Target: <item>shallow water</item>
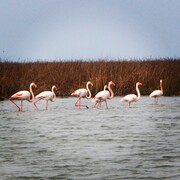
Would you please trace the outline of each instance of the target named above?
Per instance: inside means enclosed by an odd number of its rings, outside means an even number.
[[[39,111],[34,108],[32,103],[24,102],[23,113],[17,112],[17,108],[9,101],[0,101],[0,176],[2,180],[45,179],[103,179],[128,179],[132,180],[137,179],[167,179],[180,180],[180,96],[176,97],[160,97],[158,106],[153,105],[154,101],[148,97],[143,97],[137,102],[132,104],[131,108],[126,108],[123,102],[120,102],[120,96],[108,101],[109,110],[106,110],[103,104],[101,109],[93,109],[93,103],[89,100],[81,100],[91,108],[87,109],[83,108],[79,109],[73,106],[77,98],[59,98],[54,102],[49,102],[49,108],[46,112],[44,101],[38,103]]]

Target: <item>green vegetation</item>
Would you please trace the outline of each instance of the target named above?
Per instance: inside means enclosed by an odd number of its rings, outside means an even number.
[[[87,81],[90,80],[94,85],[92,88],[92,95],[94,96],[98,91],[102,90],[104,85],[107,84],[111,80],[117,85],[114,89],[115,95],[120,96],[131,93],[135,93],[135,83],[138,81],[144,85],[140,89],[142,95],[148,95],[154,90],[159,89],[159,80],[162,79],[163,81],[164,95],[168,96],[173,95],[178,95],[180,90],[180,59],[172,59],[168,58],[166,59],[147,60],[119,61],[104,60],[90,61],[80,61],[42,62],[25,62],[21,63],[13,62],[0,62],[0,94],[1,98],[9,98],[11,95],[20,90],[29,89],[29,84],[34,81],[38,87],[34,92],[36,94],[42,91],[47,90],[51,90],[51,86],[55,84],[58,88],[57,95],[62,97],[65,96],[69,96],[75,90],[81,87],[85,87]]]

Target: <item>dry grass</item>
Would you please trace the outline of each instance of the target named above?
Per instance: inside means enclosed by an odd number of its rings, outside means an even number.
[[[85,87],[86,83],[88,80],[92,81],[94,85],[92,89],[92,94],[95,95],[98,91],[102,90],[104,85],[108,83],[111,79],[116,85],[114,89],[115,95],[124,95],[130,93],[135,93],[135,83],[138,81],[143,83],[143,86],[141,88],[141,93],[144,95],[148,95],[152,91],[159,88],[159,80],[163,78],[164,95],[177,95],[180,90],[180,59],[168,59],[147,60],[119,61],[102,60],[92,61],[72,61],[50,62],[26,62],[22,63],[8,62],[0,62],[0,96],[5,98],[9,98],[12,94],[20,90],[28,89],[30,83],[35,82],[39,87],[35,90],[35,94],[45,90],[50,90],[52,85],[57,85],[58,89],[57,95],[62,96],[68,96],[76,89],[81,87]]]

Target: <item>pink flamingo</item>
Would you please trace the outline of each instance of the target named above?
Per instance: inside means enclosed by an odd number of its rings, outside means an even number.
[[[154,97],[155,99],[155,104],[158,104],[158,98],[163,95],[163,89],[162,84],[162,80],[160,80],[160,90],[155,90],[148,96],[150,97]]]
[[[101,103],[104,102],[105,102],[106,106],[106,110],[107,108],[108,110],[107,99],[112,99],[114,96],[114,94],[111,88],[111,85],[115,86],[115,85],[111,80],[108,84],[108,86],[106,85],[104,86],[104,90],[97,93],[93,99],[92,98],[92,102],[96,102],[94,106],[94,108],[98,108],[101,107]],[[108,88],[108,90],[105,89]]]
[[[24,100],[28,100],[26,101],[32,102],[34,99],[34,94],[32,90],[32,86],[33,87],[37,88],[37,85],[35,83],[31,83],[29,87],[30,91],[30,92],[26,90],[20,91],[12,95],[9,99],[10,101],[18,107],[18,111],[22,112],[23,99]],[[21,104],[20,106],[16,104],[13,100],[21,100]],[[30,100],[30,96],[32,95],[32,97]]]
[[[95,108],[101,108],[101,103],[102,105],[103,100],[98,99],[100,100],[98,100],[97,98],[96,103],[94,107]],[[104,90],[103,88],[104,92],[108,87],[107,85],[104,85]],[[92,101],[94,102],[93,98]]]
[[[38,99],[38,100],[34,102],[34,104],[37,110],[38,110],[38,108],[36,104],[37,102],[43,99],[44,100],[46,100],[46,111],[48,108],[48,102],[49,100],[53,102],[56,100],[56,95],[54,91],[55,90],[57,90],[57,87],[54,85],[53,84],[51,91],[44,91],[42,92],[35,96],[37,97],[34,98]]]
[[[84,98],[85,97],[89,99],[90,97],[91,99],[91,91],[89,89],[89,85],[93,86],[93,83],[89,81],[88,81],[86,85],[86,88],[84,88],[78,89],[71,94],[71,96],[75,96],[79,97],[75,104],[75,106],[79,107],[80,109],[81,105],[83,107],[90,108],[86,105],[82,105],[81,102],[81,98]]]
[[[139,100],[140,98],[140,92],[138,86],[143,84],[139,82],[138,83],[137,81],[136,86],[137,95],[133,94],[131,94],[127,95],[120,100],[123,102],[127,102],[127,107],[130,107],[130,104],[133,102],[135,102]]]

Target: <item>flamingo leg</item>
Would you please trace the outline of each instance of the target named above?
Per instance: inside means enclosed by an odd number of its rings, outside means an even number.
[[[158,97],[156,98],[157,100],[156,104],[158,104]]]
[[[103,101],[96,102],[95,106],[93,107],[99,109],[101,108],[103,102],[105,102],[106,106],[106,109],[108,109],[107,101],[105,100]]]
[[[78,106],[80,110],[80,106],[85,107],[88,109],[89,107],[86,105],[82,105],[81,102],[81,97],[79,97],[75,104],[75,106]]]
[[[36,104],[37,102],[41,100],[41,98],[39,99],[38,100],[34,102],[34,105],[38,111],[38,108]]]
[[[101,100],[98,104],[98,107],[101,108],[102,102]]]
[[[23,102],[23,100],[21,100],[21,107],[20,111],[22,112]]]
[[[79,106],[77,107],[81,108],[79,107],[80,103],[81,97],[79,97],[75,104],[75,106]]]
[[[126,107],[129,108],[130,106],[130,102],[127,102],[127,103]]]
[[[81,98],[79,98],[79,103],[78,106],[80,110],[81,101]]]
[[[96,102],[94,106],[94,108],[99,109],[100,106],[101,108],[101,102],[99,101],[100,102]]]
[[[98,108],[97,107],[98,102],[96,102],[94,106],[94,108]]]
[[[97,100],[94,106],[94,108],[98,109],[101,108],[102,100],[101,102],[101,97],[97,97],[98,101]]]
[[[99,109],[101,106],[100,102],[97,102],[97,104],[96,108]]]
[[[108,109],[107,101],[105,99],[106,109]]]
[[[46,111],[48,108],[48,100],[46,100]]]
[[[155,97],[155,105],[159,104],[158,103],[158,99],[156,95]]]
[[[17,107],[18,107],[18,111],[21,112],[21,107],[16,104],[12,99],[8,99]]]

